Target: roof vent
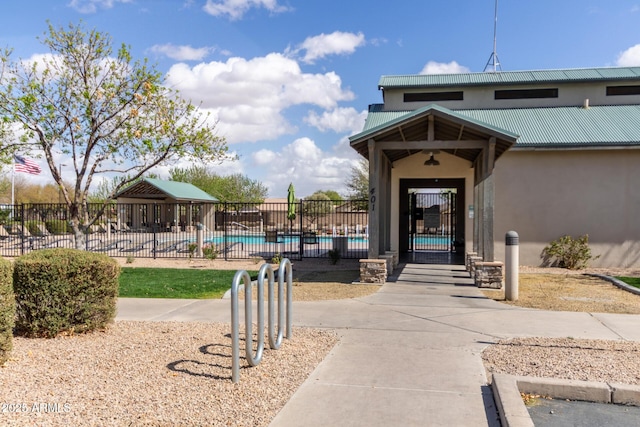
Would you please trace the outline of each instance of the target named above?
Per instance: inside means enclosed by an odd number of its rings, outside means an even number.
[[[583,108],[585,109],[589,109],[589,100],[588,98],[584,100],[583,104]]]

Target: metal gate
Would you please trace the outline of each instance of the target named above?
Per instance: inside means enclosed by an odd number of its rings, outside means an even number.
[[[410,210],[409,245],[411,251],[442,251],[451,252],[455,251],[454,243],[456,232],[455,214],[456,210],[456,192],[449,190],[440,189],[433,192],[425,193],[414,192],[409,194],[410,200]]]

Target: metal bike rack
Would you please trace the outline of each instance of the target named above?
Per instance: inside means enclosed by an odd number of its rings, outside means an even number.
[[[264,349],[264,280],[268,280],[268,334],[270,348],[276,350],[280,348],[283,338],[285,326],[284,293],[284,282],[287,281],[286,298],[286,338],[290,339],[292,335],[292,266],[290,260],[285,258],[281,261],[278,271],[278,316],[277,337],[273,330],[275,326],[274,273],[270,264],[263,265],[259,271],[257,285],[257,347],[255,357],[253,353],[253,338],[252,333],[253,321],[252,298],[252,286],[251,279],[247,271],[243,270],[237,271],[232,282],[231,293],[232,358],[232,382],[239,383],[239,311],[238,294],[241,281],[244,287],[245,311],[245,355],[250,366],[256,366],[261,362]]]

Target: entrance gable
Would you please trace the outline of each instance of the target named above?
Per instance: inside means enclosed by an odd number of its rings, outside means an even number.
[[[391,182],[391,172],[394,162],[420,152],[442,151],[470,162],[474,169],[474,204],[478,207],[477,211],[474,247],[487,260],[493,261],[493,181],[491,177],[496,160],[514,145],[518,137],[514,134],[496,127],[462,115],[438,105],[429,105],[379,124],[351,137],[349,142],[353,148],[369,160],[369,201],[370,205],[369,220],[370,239],[369,244],[369,258],[375,258],[391,249],[390,228],[395,225],[391,224],[392,195]]]
[[[390,113],[389,120],[350,137],[351,146],[362,155],[368,159],[368,141],[373,139],[391,162],[398,160],[417,153],[423,150],[441,150],[473,162],[477,160],[482,150],[487,145],[490,138],[495,138],[496,144],[494,161],[515,144],[518,136],[510,132],[463,115],[443,107],[434,104],[407,113],[399,117],[392,118]],[[384,119],[384,112],[376,111],[382,114]]]

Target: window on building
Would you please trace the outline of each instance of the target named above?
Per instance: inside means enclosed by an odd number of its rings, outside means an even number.
[[[630,95],[640,95],[640,85],[632,85],[630,86],[607,86],[606,91],[607,96]]]
[[[408,93],[404,93],[404,102],[425,102],[446,101],[450,101],[463,100],[463,91],[452,91],[448,92],[426,92]]]
[[[547,88],[545,89],[524,89],[502,90],[497,90],[493,93],[496,100],[511,99],[529,99],[552,98],[558,98],[558,88]]]

